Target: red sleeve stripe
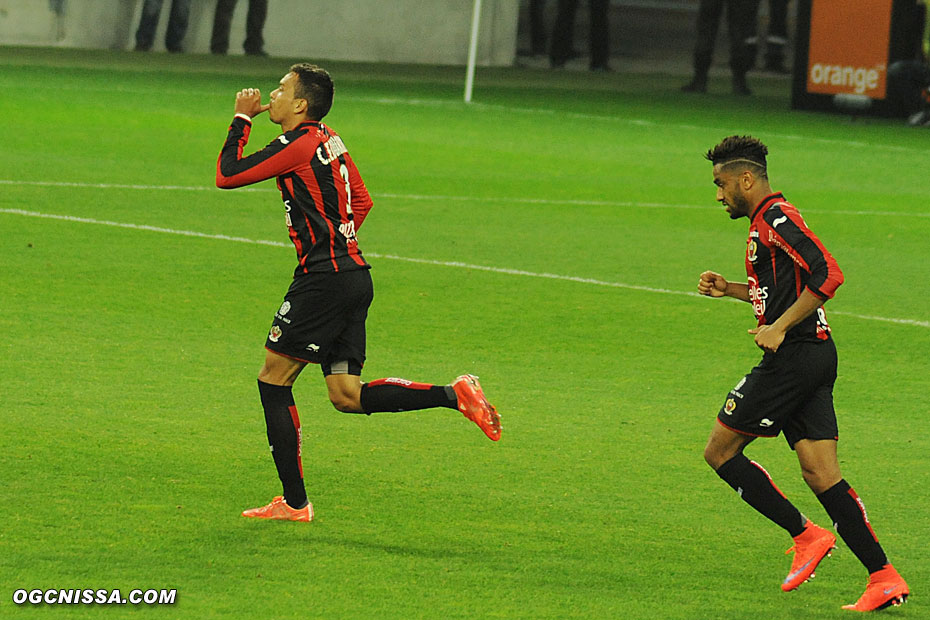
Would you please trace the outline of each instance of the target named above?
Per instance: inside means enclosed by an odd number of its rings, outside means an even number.
[[[817,255],[811,257],[818,264],[812,267],[808,260],[792,245],[770,225],[767,221],[763,220],[768,231],[768,238],[789,255],[799,266],[812,275],[816,271],[822,275],[824,281],[818,286],[808,283],[808,288],[822,298],[829,299],[833,297],[837,289],[843,282],[843,275],[837,263],[816,235],[809,229],[798,211],[791,205],[787,203],[776,203],[780,208],[781,213],[788,218],[806,240],[810,241],[817,248]],[[821,271],[820,262],[822,258],[825,273]]]
[[[801,230],[807,238],[813,242],[826,262],[827,274],[824,283],[819,290],[809,286],[808,288],[813,292],[827,299],[832,298],[839,287],[844,281],[844,277],[836,261],[820,240],[807,226],[797,209],[792,206],[786,213],[789,217]]]
[[[808,272],[810,272],[810,267],[802,256],[780,235],[774,229],[767,225],[766,228],[767,228],[769,241],[773,242],[794,260],[796,264]]]
[[[255,183],[281,175],[293,170],[306,160],[304,145],[307,139],[307,132],[289,141],[283,135],[274,140],[262,149],[246,157],[241,157],[250,132],[251,124],[236,118],[230,127],[229,135],[218,160],[216,184],[222,188],[234,188]],[[232,139],[239,130],[242,134],[233,149]]]

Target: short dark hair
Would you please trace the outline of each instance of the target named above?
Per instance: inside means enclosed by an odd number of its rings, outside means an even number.
[[[741,136],[733,135],[724,139],[714,147],[708,150],[704,157],[715,165],[719,164],[725,167],[731,164],[745,164],[754,169],[756,174],[767,179],[767,159],[768,149],[760,140],[751,136]]]
[[[331,109],[334,93],[334,88],[331,76],[327,71],[316,65],[309,63],[298,63],[290,66],[290,71],[298,77],[293,94],[297,98],[305,99],[308,103],[307,116],[313,120],[321,120]]]

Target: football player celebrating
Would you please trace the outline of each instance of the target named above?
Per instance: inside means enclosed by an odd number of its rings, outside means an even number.
[[[373,294],[370,267],[359,248],[357,233],[373,205],[357,168],[340,136],[321,121],[331,108],[334,90],[330,74],[318,66],[303,63],[293,65],[270,96],[269,104],[262,104],[259,89],[243,89],[236,94],[235,114],[217,162],[216,183],[219,188],[235,188],[275,178],[283,200],[288,234],[295,247],[298,263],[289,288],[275,316],[265,341],[265,360],[257,379],[272,455],[284,492],[264,506],[242,512],[247,517],[311,522],[314,513],[305,491],[301,455],[301,428],[291,386],[308,363],[320,365],[330,400],[337,410],[349,413],[398,412],[437,407],[456,409],[475,422],[490,439],[497,441],[501,436],[500,415],[486,399],[475,375],[462,375],[449,385],[435,385],[391,377],[363,383],[360,379],[366,348],[365,322]],[[266,111],[283,132],[263,149],[243,157],[254,117]]]
[[[843,608],[867,612],[905,602],[910,588],[890,564],[868,520],[863,502],[841,475],[837,454],[838,429],[833,403],[833,390],[837,369],[837,353],[822,305],[834,295],[844,278],[835,260],[806,224],[796,208],[770,187],[767,172],[767,146],[749,136],[730,136],[708,151],[705,157],[712,162],[716,196],[732,219],[747,217],[750,223],[745,260],[748,282],[732,283],[716,272],[706,271],[699,276],[698,293],[715,298],[727,296],[751,303],[758,325],[749,331],[763,354],[761,362],[732,389],[720,411],[704,452],[705,460],[748,504],[786,530],[794,538],[792,566],[781,587],[787,593],[811,578],[820,561],[835,548],[836,536],[804,517],[776,486],[766,470],[743,454],[745,447],[757,437],[775,437],[781,433],[797,455],[805,481],[826,510],[841,537],[870,573],[868,587],[856,603]]]

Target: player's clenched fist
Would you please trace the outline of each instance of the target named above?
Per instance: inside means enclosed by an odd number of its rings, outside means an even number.
[[[236,96],[235,111],[236,114],[244,114],[251,118],[265,111],[270,107],[268,104],[262,106],[260,89],[248,88],[239,91]]]
[[[710,271],[706,271],[701,274],[698,286],[698,292],[703,295],[714,297],[720,297],[724,296],[726,291],[728,282],[724,277],[717,273]]]

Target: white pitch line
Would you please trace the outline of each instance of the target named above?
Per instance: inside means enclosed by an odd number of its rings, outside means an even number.
[[[150,185],[132,184],[102,183],[35,181],[22,181],[6,179],[0,179],[0,185],[17,185],[47,187],[100,189],[122,189],[152,191],[223,191],[218,188],[207,186]],[[263,188],[240,188],[236,191],[259,192],[267,192],[272,190]]]
[[[16,185],[71,188],[164,191],[190,191],[194,192],[211,191],[221,192],[226,190],[208,186],[147,185],[131,184],[65,182],[49,181],[19,181],[7,179],[0,179],[0,185]],[[546,205],[605,206],[658,208],[717,209],[718,207],[708,206],[646,202],[563,199],[543,199],[514,197],[505,200],[510,203]],[[372,197],[379,198],[421,201],[486,202],[490,199],[468,196],[432,195],[385,193],[371,193]],[[273,188],[237,188],[236,192],[278,192]]]
[[[511,204],[544,205],[597,206],[631,208],[708,210],[723,211],[720,206],[636,201],[582,200],[578,199],[553,199],[514,197],[501,200]],[[219,192],[224,190],[209,186],[152,185],[130,184],[35,181],[20,181],[8,179],[0,179],[0,185],[17,185],[47,187],[157,191]],[[371,193],[373,198],[419,201],[460,202],[492,202],[497,199],[469,196],[433,195],[384,193]],[[930,212],[915,212],[854,210],[832,209],[828,211],[805,209],[804,213],[869,216],[930,218]],[[274,188],[238,188],[236,192],[278,192]]]
[[[830,309],[830,313],[840,315],[852,317],[865,320],[872,320],[921,327],[930,328],[930,321],[923,321],[912,319],[902,319],[876,316],[872,315],[866,315]]]
[[[201,238],[271,246],[280,247],[290,247],[282,242],[256,239],[168,228],[148,225],[120,222],[75,216],[43,213],[16,209],[0,208],[0,213],[4,213],[23,216],[108,226],[129,229]]]
[[[662,288],[606,281],[582,277],[472,264],[456,261],[444,261],[366,252],[366,256],[383,259],[504,274],[547,279],[615,288],[692,297],[700,297],[699,293]],[[192,231],[66,215],[45,213],[16,209],[0,208],[0,213],[23,216],[99,225],[200,238],[286,248],[292,245],[283,242]],[[831,309],[831,313],[860,319],[920,327],[930,328],[930,321],[884,317],[859,314]]]

